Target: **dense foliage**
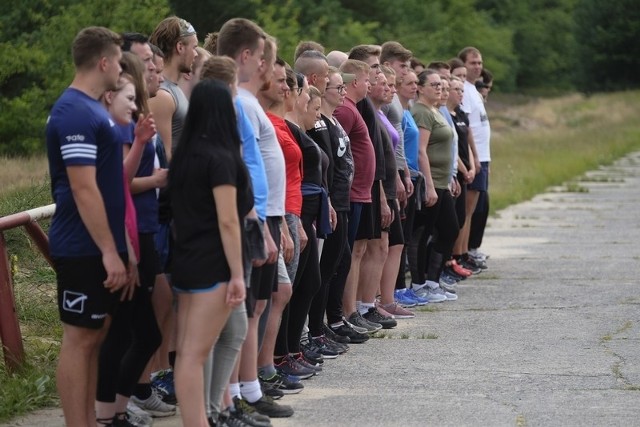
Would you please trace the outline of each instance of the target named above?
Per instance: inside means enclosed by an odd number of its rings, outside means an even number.
[[[132,30],[149,33],[158,21],[172,12],[191,21],[202,37],[216,30],[230,17],[243,16],[257,21],[280,41],[282,57],[291,62],[295,46],[299,40],[317,40],[329,49],[348,50],[353,44],[378,43],[393,39],[401,42],[425,62],[450,59],[464,46],[473,45],[482,50],[486,66],[495,76],[495,89],[507,92],[557,93],[577,89],[587,92],[627,89],[640,86],[640,43],[640,11],[635,0],[494,0],[371,0],[364,2],[332,0],[148,0],[125,2],[118,0],[24,0],[19,2],[3,2],[0,6],[0,155],[23,155],[43,150],[43,131],[48,109],[72,76],[69,49],[71,41],[78,30],[86,25],[105,25],[117,31]]]

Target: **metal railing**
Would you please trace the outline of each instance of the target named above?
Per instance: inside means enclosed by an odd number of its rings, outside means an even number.
[[[14,371],[24,363],[24,347],[16,309],[13,289],[11,269],[4,235],[4,231],[22,226],[47,260],[49,264],[53,266],[50,256],[47,236],[36,221],[50,218],[55,213],[55,203],[0,218],[0,339],[3,349],[5,364],[9,371]]]

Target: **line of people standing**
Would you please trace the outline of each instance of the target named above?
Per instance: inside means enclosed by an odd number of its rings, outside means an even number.
[[[101,27],[84,28],[75,38],[72,49],[76,73],[73,81],[53,107],[46,128],[52,191],[57,208],[50,229],[50,246],[56,269],[63,336],[57,379],[67,425],[152,425],[151,417],[174,416],[179,401],[183,425],[270,425],[270,418],[292,416],[294,408],[276,401],[285,395],[303,391],[303,380],[321,373],[327,361],[347,352],[350,344],[364,344],[374,332],[415,316],[412,306],[458,300],[457,283],[487,267],[486,257],[478,251],[487,214],[490,129],[483,98],[475,84],[483,72],[481,52],[469,46],[448,62],[433,62],[421,71],[411,51],[394,41],[327,53],[318,42],[300,42],[291,65],[278,56],[278,43],[254,22],[237,17],[228,21],[199,47],[197,32],[186,20],[171,16],[161,21],[149,37],[134,32],[120,35]]]

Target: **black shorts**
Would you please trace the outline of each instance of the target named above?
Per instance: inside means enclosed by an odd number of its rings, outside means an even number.
[[[71,325],[91,329],[99,329],[103,327],[105,318],[113,313],[119,302],[120,292],[111,293],[104,285],[107,275],[102,262],[102,256],[91,256],[87,257],[60,257],[53,260],[57,278],[58,306],[61,322]],[[119,254],[126,266],[127,260],[127,254]]]
[[[388,205],[392,212],[394,217],[393,221],[390,225],[386,230],[389,234],[389,247],[397,245],[402,245],[405,243],[404,238],[400,215],[398,207],[396,200],[387,200]]]
[[[271,294],[278,289],[277,273],[278,271],[278,261],[272,264],[264,264],[263,266],[252,269],[250,282],[251,294],[255,300],[266,300],[271,298]],[[268,217],[266,220],[266,224],[269,228],[269,230],[274,241],[279,248],[280,242],[281,233],[280,229],[281,217]]]
[[[368,240],[381,238],[381,234],[382,230],[381,225],[380,190],[380,181],[374,181],[371,192],[372,202],[370,203],[363,203],[358,230],[356,236],[356,240]]]

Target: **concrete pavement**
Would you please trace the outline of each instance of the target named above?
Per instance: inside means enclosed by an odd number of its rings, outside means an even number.
[[[587,174],[577,187],[586,192],[568,192],[566,185],[500,212],[489,224],[482,250],[490,254],[488,270],[459,284],[459,301],[428,305],[417,311],[416,319],[400,320],[398,327],[363,345],[353,345],[346,355],[325,362],[324,373],[304,382],[305,390],[299,395],[284,397],[280,402],[292,405],[297,412],[291,419],[273,420],[274,426],[581,426],[617,426],[640,425],[640,244],[640,153],[635,153],[612,165]],[[60,410],[47,410],[3,426],[61,426]],[[178,417],[156,421],[155,426],[180,426]]]

